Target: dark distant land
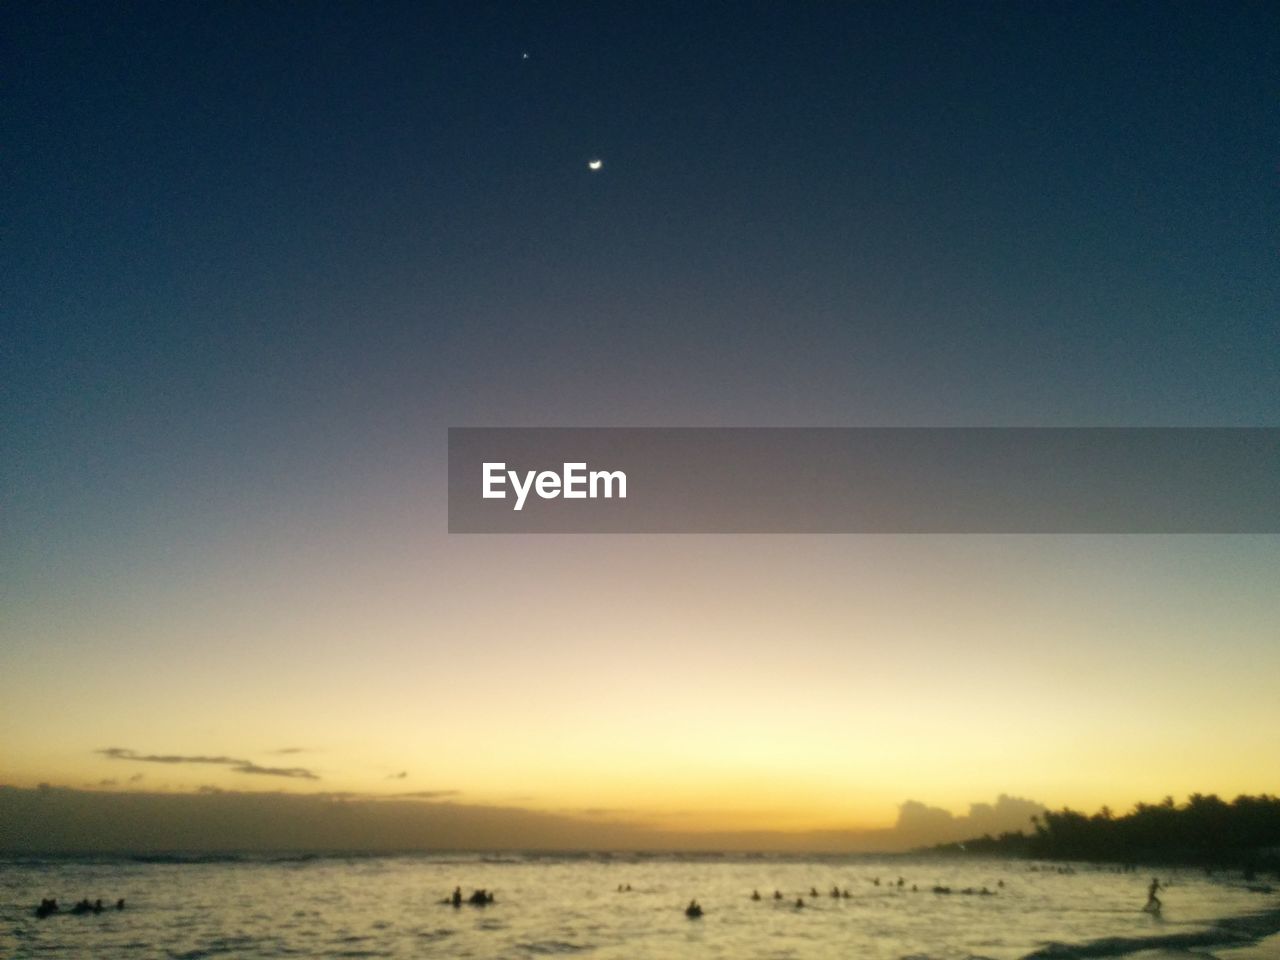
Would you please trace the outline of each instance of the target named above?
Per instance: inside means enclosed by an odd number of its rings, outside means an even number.
[[[1239,796],[1228,803],[1217,796],[1196,793],[1180,806],[1169,796],[1158,804],[1138,803],[1131,812],[1117,817],[1107,806],[1091,816],[1066,808],[1032,816],[1032,832],[1007,832],[931,847],[929,852],[1005,856],[1053,860],[1145,864],[1189,865],[1246,871],[1269,870],[1280,876],[1280,798],[1271,795]]]

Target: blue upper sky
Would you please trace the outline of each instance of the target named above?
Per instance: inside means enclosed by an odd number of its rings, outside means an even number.
[[[438,428],[451,423],[1274,425],[1280,416],[1280,109],[1280,15],[1271,4],[518,4],[9,4],[3,12],[3,357],[7,525],[65,514],[79,501],[86,517],[205,478],[307,482],[315,467],[444,446]]]

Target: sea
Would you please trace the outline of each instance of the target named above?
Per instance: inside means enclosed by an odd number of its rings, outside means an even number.
[[[137,958],[515,958],[569,956],[596,958],[672,958],[920,960],[1008,960],[1130,956],[1146,960],[1261,960],[1280,957],[1280,889],[1232,875],[1160,868],[1162,910],[1158,916],[1142,910],[1153,871],[1120,873],[1116,868],[942,856],[828,857],[678,855],[416,854],[383,856],[313,856],[14,858],[0,860],[0,957]],[[467,898],[478,888],[493,894],[486,906],[444,903],[457,886]],[[74,915],[67,910],[81,899],[104,901],[103,912]],[[57,898],[61,912],[38,919],[34,908],[45,898]],[[685,916],[691,899],[704,909],[699,918]]]

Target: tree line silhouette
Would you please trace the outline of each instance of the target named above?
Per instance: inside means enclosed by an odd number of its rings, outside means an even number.
[[[1159,804],[1138,803],[1131,812],[1118,816],[1105,806],[1092,816],[1066,808],[1032,816],[1032,833],[1016,831],[934,848],[939,851],[996,854],[1042,859],[1202,865],[1206,866],[1280,869],[1280,798],[1265,794],[1256,796],[1242,795],[1227,803],[1216,795],[1195,793],[1181,806],[1168,796]]]

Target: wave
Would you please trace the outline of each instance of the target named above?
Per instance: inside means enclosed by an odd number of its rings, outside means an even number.
[[[123,864],[170,865],[244,864],[290,864],[317,861],[371,861],[409,856],[430,856],[416,854],[349,852],[345,851],[327,852],[262,851],[258,852],[157,852],[121,853],[67,853],[34,855],[0,856],[0,867],[52,867],[70,864]],[[477,856],[453,862],[477,862]]]
[[[1141,951],[1159,949],[1180,949],[1246,946],[1280,932],[1280,909],[1218,920],[1205,930],[1140,937],[1110,937],[1077,944],[1051,943],[1025,956],[1022,960],[1088,960],[1092,958],[1121,957]]]
[[[242,856],[233,854],[136,854],[123,858],[130,862],[149,864],[198,864],[237,863],[244,862],[246,858]]]
[[[305,853],[181,853],[135,854],[119,859],[129,862],[148,864],[169,864],[186,865],[209,864],[277,864],[306,863],[319,860],[337,860],[370,859],[364,855]]]
[[[576,953],[595,949],[594,945],[577,944],[566,941],[554,940],[547,941],[527,942],[517,944],[517,949],[525,953],[536,955],[560,955]]]

